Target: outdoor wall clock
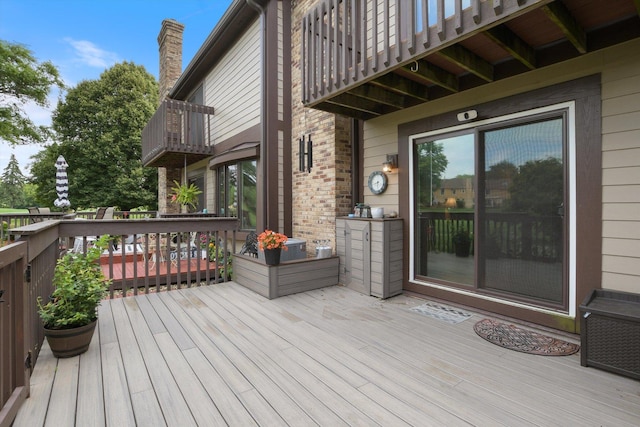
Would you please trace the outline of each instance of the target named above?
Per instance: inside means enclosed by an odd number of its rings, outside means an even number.
[[[388,184],[388,180],[385,173],[381,171],[374,171],[369,175],[368,182],[368,186],[371,192],[376,195],[383,193],[386,189]]]

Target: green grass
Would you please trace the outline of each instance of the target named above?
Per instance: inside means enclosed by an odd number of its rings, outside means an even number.
[[[28,213],[28,210],[26,209],[20,209],[4,208],[0,208],[0,214],[4,214],[21,213]]]

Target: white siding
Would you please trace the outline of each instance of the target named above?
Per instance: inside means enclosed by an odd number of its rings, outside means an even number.
[[[603,161],[603,255],[602,287],[632,292],[640,292],[640,159],[640,54],[640,40],[635,40],[533,72],[501,81],[428,103],[427,107],[419,106],[365,122],[364,177],[365,203],[396,210],[398,206],[397,174],[389,175],[389,187],[383,196],[372,196],[365,185],[370,172],[381,169],[386,154],[397,153],[397,128],[399,124],[447,112],[467,109],[474,105],[589,75],[602,73],[602,119],[603,135],[602,139]]]
[[[260,123],[260,90],[261,60],[260,21],[256,20],[247,30],[228,53],[223,56],[206,78],[205,89],[205,104],[214,107],[215,113],[213,117],[212,136],[213,143],[218,143],[254,126]]]

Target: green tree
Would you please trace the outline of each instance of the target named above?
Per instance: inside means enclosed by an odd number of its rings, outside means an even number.
[[[504,179],[511,180],[518,174],[518,170],[517,166],[512,163],[508,161],[504,160],[491,166],[486,173],[486,179]]]
[[[4,207],[13,208],[23,207],[24,203],[24,191],[23,189],[26,182],[26,179],[20,170],[18,161],[13,153],[11,156],[8,164],[5,168],[1,177],[2,187],[0,191],[0,205]]]
[[[556,215],[563,202],[563,169],[562,160],[555,158],[546,158],[548,159],[530,161],[521,166],[518,175],[515,176],[509,189],[511,196],[509,203],[509,208],[514,211],[542,215]]]
[[[55,163],[58,156],[61,152],[61,147],[56,143],[46,147],[31,157],[33,161],[31,165],[31,177],[30,184],[35,190],[31,197],[35,197],[36,202],[35,204],[43,206],[52,206],[57,197],[56,188],[56,170]]]
[[[448,160],[443,152],[444,148],[443,144],[431,141],[417,146],[418,180],[417,185],[421,209],[431,206],[433,198],[433,190],[441,186],[442,177],[448,166]]]
[[[64,90],[64,85],[55,66],[50,62],[38,62],[33,56],[31,51],[22,45],[0,40],[0,138],[14,145],[29,143],[44,143],[50,136],[50,130],[45,126],[37,126],[28,118],[24,110],[24,104],[32,102],[41,107],[48,107],[47,97],[53,85]]]
[[[38,200],[55,198],[55,159],[62,153],[69,165],[67,172],[69,179],[69,199],[73,207],[115,206],[126,211],[141,206],[147,206],[154,210],[157,205],[157,171],[153,168],[143,168],[141,161],[141,132],[154,113],[158,103],[158,86],[154,78],[142,67],[126,61],[115,65],[101,74],[99,80],[87,80],[70,89],[64,101],[60,101],[53,115],[53,127],[60,145],[47,148],[48,153],[37,157],[30,171],[39,187]]]

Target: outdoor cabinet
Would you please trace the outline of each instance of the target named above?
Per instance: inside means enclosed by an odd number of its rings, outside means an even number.
[[[633,378],[640,379],[640,294],[609,290],[594,290],[584,301],[580,306],[581,318],[581,365],[595,367],[627,376]]]
[[[340,261],[339,282],[351,289],[365,294],[383,298],[389,298],[402,292],[402,273],[403,223],[401,219],[346,218],[342,217],[336,219],[336,250]]]

